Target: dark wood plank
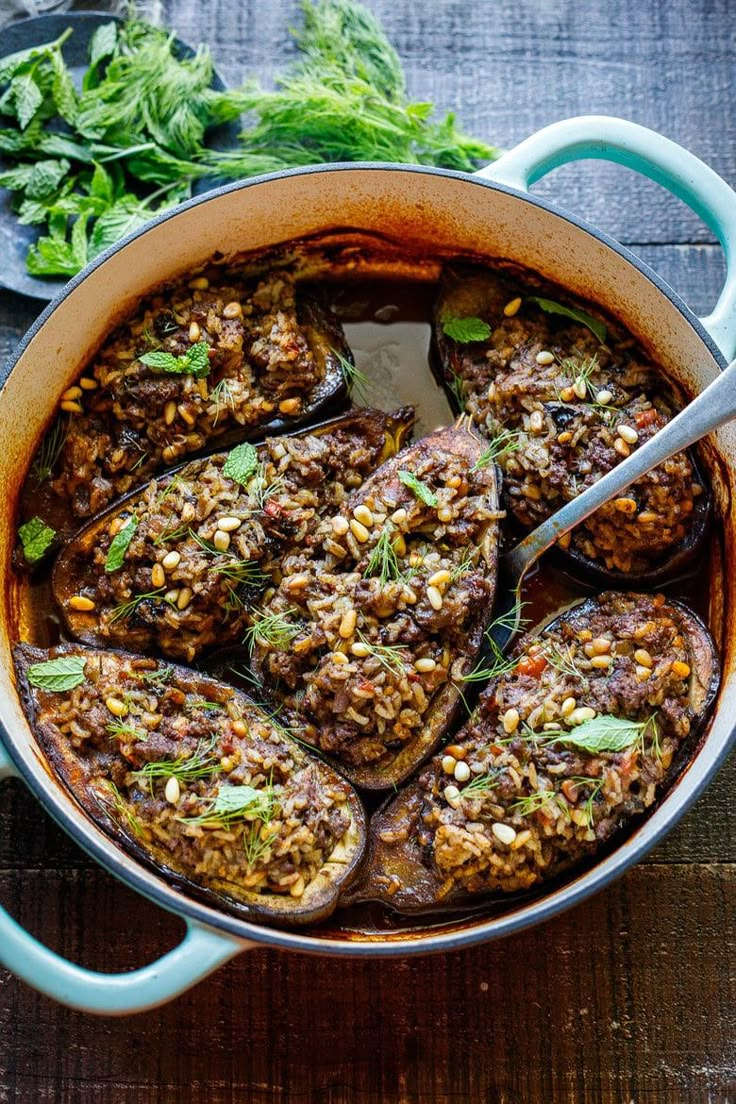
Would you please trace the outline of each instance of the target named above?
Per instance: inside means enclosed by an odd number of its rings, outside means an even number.
[[[8,1099],[29,1104],[42,1100],[218,1102],[322,1102],[529,1101],[655,1102],[727,1100],[736,1087],[734,973],[736,938],[732,928],[708,939],[719,919],[736,907],[736,867],[638,867],[612,890],[552,923],[502,943],[434,958],[378,962],[319,960],[260,951],[245,955],[171,1006],[122,1022],[94,1021],[54,1006],[11,979],[0,988],[0,1033],[6,1055],[0,1068]],[[72,878],[53,872],[34,872],[25,880],[18,912],[25,923],[54,931],[64,950],[99,968],[134,963],[169,945],[175,926],[92,868]],[[55,1092],[57,1085],[75,1086],[67,1095]]]

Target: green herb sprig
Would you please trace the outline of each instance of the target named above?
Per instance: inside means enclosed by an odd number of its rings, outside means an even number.
[[[538,305],[545,313],[563,316],[584,326],[591,331],[601,344],[605,343],[607,335],[607,329],[606,325],[586,312],[578,309],[569,307],[547,298],[536,296],[528,296],[525,301]]]
[[[33,664],[27,669],[26,678],[31,685],[40,689],[53,692],[64,692],[74,689],[85,681],[84,673],[86,661],[82,656],[63,656],[56,659]]]
[[[437,496],[428,485],[418,478],[414,473],[403,469],[398,471],[398,477],[400,482],[405,486],[412,491],[416,498],[425,505],[436,508],[438,504]]]
[[[19,527],[18,532],[25,560],[30,565],[34,565],[40,561],[54,544],[56,537],[56,531],[37,516],[35,516]]]
[[[189,347],[183,355],[176,356],[168,352],[156,350],[139,355],[139,361],[156,372],[183,375],[191,375],[196,378],[203,378],[210,372],[209,347],[206,342],[198,342]]]
[[[475,316],[461,317],[446,316],[441,322],[443,333],[459,344],[467,344],[485,341],[491,336],[492,328],[488,323]]]

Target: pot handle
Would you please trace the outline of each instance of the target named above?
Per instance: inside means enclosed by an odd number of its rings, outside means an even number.
[[[683,201],[701,218],[717,237],[725,252],[727,271],[724,287],[712,312],[700,320],[728,361],[736,357],[736,194],[722,178],[697,157],[669,139],[638,124],[610,116],[582,116],[561,121],[544,128],[525,140],[477,174],[510,187],[524,191],[550,171],[570,161],[593,158],[614,161],[633,169],[661,184]]]
[[[181,944],[155,961],[128,973],[108,974],[85,969],[54,953],[27,932],[0,906],[0,964],[46,995],[70,1007],[87,1012],[106,1015],[124,1015],[157,1007],[185,991],[233,957],[254,945],[190,920],[186,921],[187,930]],[[22,777],[0,742],[0,778]]]

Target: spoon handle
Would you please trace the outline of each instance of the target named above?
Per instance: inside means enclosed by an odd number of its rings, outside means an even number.
[[[648,441],[581,494],[569,502],[530,533],[503,557],[510,579],[518,583],[532,563],[562,536],[611,499],[619,495],[637,479],[676,453],[683,450],[736,416],[736,359],[710,385]]]

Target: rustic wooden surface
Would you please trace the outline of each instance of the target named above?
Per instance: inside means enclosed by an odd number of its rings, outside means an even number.
[[[668,840],[610,890],[553,923],[502,943],[432,959],[340,962],[261,952],[245,955],[178,1001],[158,1011],[121,1021],[96,1020],[58,1007],[0,971],[0,1104],[174,1104],[333,1104],[599,1102],[723,1104],[736,1098],[736,763],[732,758],[710,790]],[[554,119],[589,112],[619,114],[647,124],[686,145],[736,185],[734,8],[730,0],[612,0],[606,5],[530,0],[446,0],[418,5],[411,0],[370,0],[404,57],[412,94],[461,111],[465,126],[506,147]],[[93,968],[126,969],[152,959],[177,941],[180,924],[117,884],[82,855],[15,783],[0,790],[0,901],[48,945]],[[713,303],[723,272],[722,258],[707,229],[678,202],[619,168],[591,164],[563,169],[538,188],[630,244],[701,312]],[[289,0],[168,0],[165,15],[187,41],[209,40],[226,79],[250,70],[266,78],[292,54],[283,28],[298,17]],[[36,305],[6,293],[0,296],[0,353],[7,354],[37,311]]]

